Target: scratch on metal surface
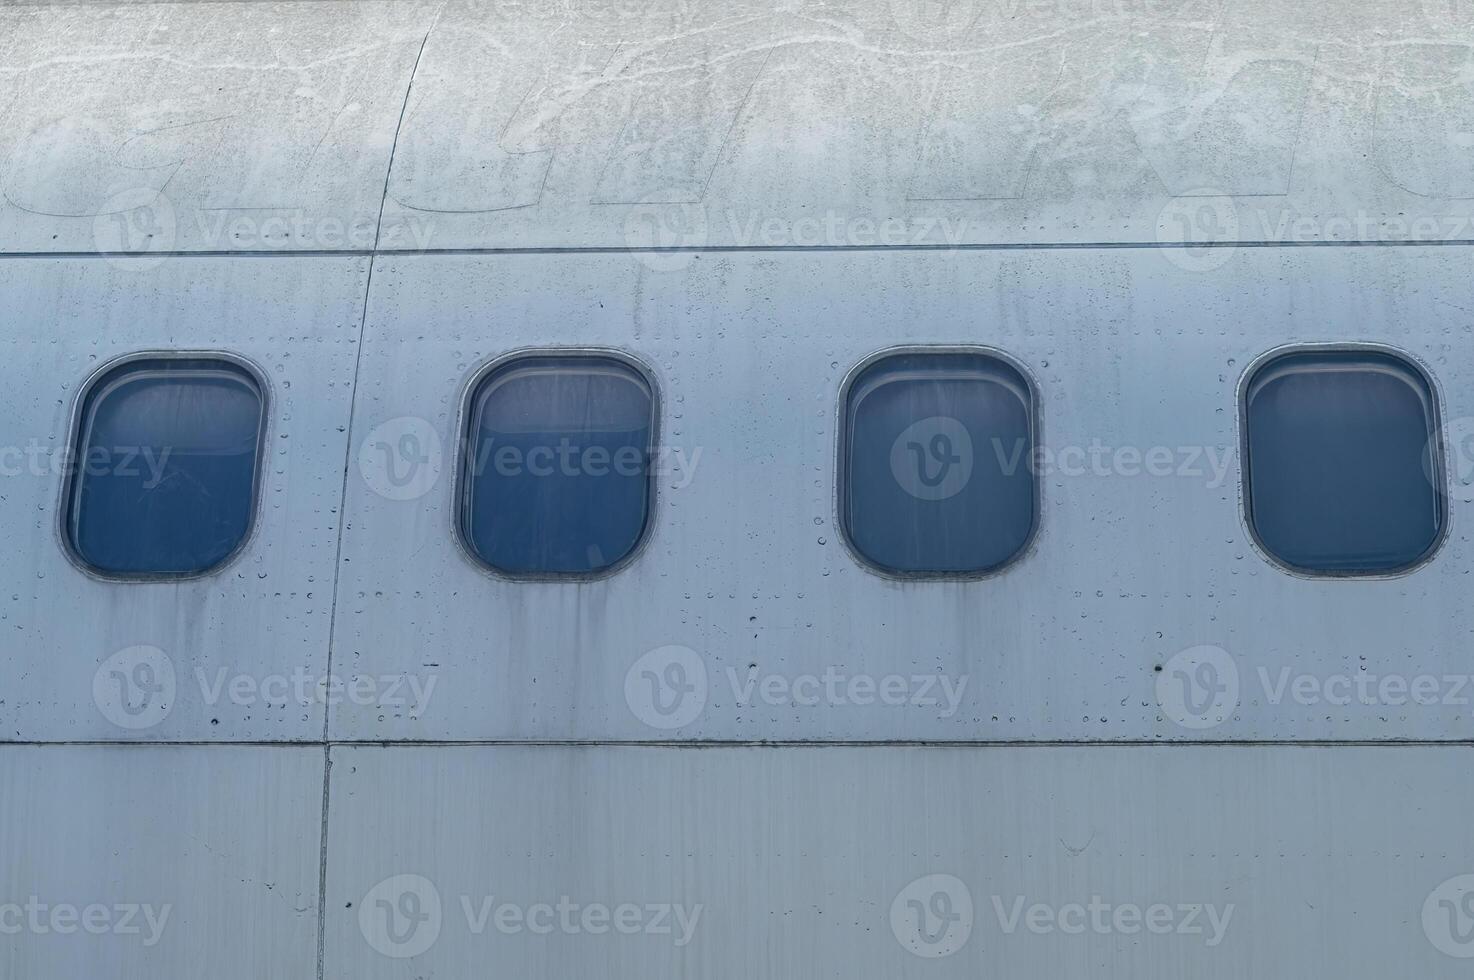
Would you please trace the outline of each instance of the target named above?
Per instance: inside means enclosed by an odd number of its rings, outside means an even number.
[[[1093,832],[1090,837],[1084,844],[1077,848],[1070,845],[1061,838],[1058,840],[1062,847],[1073,857],[1077,857],[1086,851],[1093,843],[1097,835]]]

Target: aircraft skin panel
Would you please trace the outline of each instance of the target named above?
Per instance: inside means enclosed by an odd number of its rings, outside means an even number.
[[[864,247],[1191,242],[1474,241],[1474,169],[1467,151],[1474,101],[1467,69],[1474,17],[1462,2],[1367,0],[1307,6],[1261,0],[1067,3],[895,0],[822,5],[646,3],[299,2],[269,4],[22,4],[0,12],[7,53],[0,71],[0,252],[385,250]]]
[[[334,747],[324,976],[334,978],[485,975],[748,976],[770,973],[869,977],[1082,975],[1102,970],[1140,978],[1270,975],[1460,977],[1467,965],[1438,951],[1423,933],[1425,920],[1435,936],[1445,910],[1425,900],[1474,855],[1447,818],[1468,806],[1466,783],[1447,777],[1468,752],[1461,747],[1006,747],[341,747]],[[395,907],[363,914],[363,897],[386,894],[382,884],[419,902],[416,923]],[[1133,917],[1154,907],[1150,929]]]
[[[303,980],[316,976],[323,756],[320,748],[221,746],[8,746],[0,747],[0,793],[6,802],[7,818],[0,822],[0,968],[7,977],[48,978],[110,977],[119,980],[208,977],[229,980],[268,977]]]
[[[0,303],[8,381],[0,389],[1,519],[25,558],[0,563],[7,640],[0,649],[0,689],[5,690],[0,738],[9,741],[321,741],[326,699],[315,695],[317,680],[326,675],[348,419],[368,261],[360,258],[260,259],[151,259],[142,262],[41,258],[0,261]],[[237,554],[215,573],[182,581],[113,581],[82,569],[63,544],[61,510],[77,400],[96,373],[126,356],[170,350],[226,353],[254,367],[263,379],[269,410],[253,529]],[[109,445],[89,466],[163,476],[170,461],[159,451]],[[137,667],[146,666],[160,695],[155,714],[106,714],[144,703],[126,692]]]
[[[1474,867],[1467,760],[1474,736],[1469,508],[1473,504],[1474,4],[1464,0],[731,0],[88,0],[17,0],[0,8],[0,977],[27,980],[896,977],[1455,978],[1474,954]],[[526,435],[567,429],[598,443],[651,432],[651,484],[573,513],[572,524],[640,530],[623,556],[575,537],[577,575],[513,574],[482,561],[467,489]],[[130,469],[112,503],[153,474],[252,502],[238,546],[210,569],[130,578],[88,566],[69,519],[92,465]],[[850,482],[942,500],[953,470],[1032,474],[1011,559],[962,573],[897,572],[851,532]],[[133,432],[198,457],[172,471],[143,444],[77,456],[84,419],[123,369],[215,360],[236,400],[170,384]],[[947,384],[984,377],[1021,423],[957,452],[957,421],[900,404],[901,436],[850,426],[883,378],[925,377],[932,352]],[[1385,490],[1384,515],[1427,532],[1367,575],[1354,556],[1325,575],[1292,564],[1251,508],[1352,537],[1374,524],[1335,516]],[[1266,482],[1246,419],[1292,351],[1312,394],[1269,435],[1291,475]],[[914,545],[938,528],[971,542],[976,512],[937,523],[902,501],[863,530]],[[564,410],[623,378],[619,425]],[[255,441],[194,438],[240,425],[243,390],[265,402]],[[492,387],[561,377],[484,424]],[[565,548],[541,495],[488,497],[548,520],[532,546]],[[608,465],[570,442],[546,460],[563,469]],[[1377,386],[1331,388],[1330,375],[1357,358]],[[1402,381],[1397,415],[1364,396]],[[256,446],[251,487],[226,476]],[[603,365],[567,386],[558,364]]]
[[[655,272],[634,255],[422,256],[376,260],[353,437],[379,448],[348,482],[334,665],[350,675],[440,678],[427,709],[343,700],[331,707],[333,739],[1114,741],[1119,740],[1465,740],[1471,737],[1465,658],[1466,502],[1450,498],[1446,533],[1431,559],[1405,575],[1350,581],[1291,574],[1274,563],[1245,527],[1239,388],[1262,355],[1285,346],[1353,341],[1402,351],[1434,380],[1453,482],[1464,453],[1456,444],[1474,410],[1466,364],[1453,345],[1470,330],[1464,249],[1236,249],[1213,271],[1181,268],[1174,253],[1140,250],[913,253],[698,254]],[[480,368],[518,349],[613,347],[649,367],[661,396],[661,463],[651,536],[632,562],[615,574],[584,583],[507,581],[472,561],[454,534],[462,398]],[[1042,435],[1026,460],[1013,445],[979,445],[974,452],[1035,469],[1042,492],[1038,533],[1018,561],[980,580],[904,581],[874,573],[851,554],[836,523],[837,408],[847,374],[875,351],[907,345],[981,345],[1013,358],[1036,385]],[[1159,685],[1182,682],[1179,654],[1204,644],[1223,649],[1235,688],[1206,725],[1182,725],[1164,710]],[[643,719],[626,694],[649,651],[684,647],[688,680],[706,678],[689,718]],[[904,681],[887,699],[847,687],[855,676]],[[390,486],[382,449],[408,435],[418,452],[392,455],[401,487]],[[1389,675],[1438,688],[1400,691]]]

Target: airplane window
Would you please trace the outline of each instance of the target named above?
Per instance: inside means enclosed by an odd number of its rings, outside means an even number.
[[[842,528],[857,555],[884,572],[901,575],[936,576],[983,573],[1001,567],[1024,550],[1038,519],[1034,473],[1034,403],[1031,385],[1021,372],[999,358],[980,351],[901,351],[865,366],[846,389],[839,478]]]
[[[472,551],[491,568],[513,576],[587,575],[610,570],[632,555],[646,531],[653,489],[650,464],[657,406],[652,386],[640,370],[620,359],[607,355],[542,354],[520,357],[496,367],[479,382],[471,396],[460,518],[462,535]]]
[[[228,559],[244,541],[252,521],[264,423],[264,399],[261,387],[249,371],[226,359],[158,357],[130,361],[98,378],[83,396],[67,495],[66,528],[69,545],[79,560],[99,573],[124,577],[185,576],[207,572]]]
[[[1413,566],[1434,549],[1444,526],[1435,398],[1432,387],[1419,370],[1401,358],[1377,351],[1296,351],[1273,359],[1258,369],[1245,387],[1245,499],[1249,523],[1262,546],[1284,564],[1298,570],[1344,575],[1385,573]]]

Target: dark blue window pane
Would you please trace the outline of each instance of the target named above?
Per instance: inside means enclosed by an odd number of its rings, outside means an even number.
[[[100,572],[118,575],[188,575],[210,570],[232,554],[248,534],[254,508],[263,414],[262,392],[250,374],[227,361],[159,359],[129,363],[102,378],[88,391],[81,411],[68,520],[72,546],[82,560]]]
[[[475,553],[490,566],[513,575],[591,574],[612,567],[632,553],[645,533],[650,503],[650,457],[656,408],[652,389],[639,371],[615,358],[587,355],[538,355],[518,359],[492,371],[473,392],[462,515],[464,536]]]
[[[904,574],[961,574],[985,572],[1005,564],[1027,545],[1036,520],[1036,493],[1033,475],[1033,405],[1030,385],[1018,371],[998,358],[969,352],[901,353],[875,362],[854,379],[846,398],[841,481],[843,527],[855,551],[882,570]]]
[[[1284,563],[1299,569],[1344,574],[1386,572],[1413,565],[1436,545],[1443,523],[1441,492],[1435,483],[1438,472],[1434,396],[1422,374],[1400,359],[1373,351],[1304,352],[1280,356],[1258,369],[1246,388],[1246,499],[1249,519],[1262,546]]]

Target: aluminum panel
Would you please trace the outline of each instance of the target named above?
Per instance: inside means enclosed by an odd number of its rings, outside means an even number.
[[[1474,16],[1463,2],[1354,0],[1329,7],[1256,0],[1122,0],[1110,3],[859,0],[831,3],[574,0],[560,3],[301,0],[274,4],[24,3],[0,12],[0,251],[273,250],[578,247],[813,246],[1055,242],[1469,240],[1474,184],[1468,151]]]
[[[334,748],[324,976],[402,980],[480,975],[734,978],[767,975],[873,977],[1121,975],[1149,980],[1294,976],[1455,978],[1467,975],[1474,851],[1459,822],[1470,805],[1466,747],[800,747],[538,747]]]
[[[328,686],[318,687],[326,672],[346,436],[368,259],[174,258],[152,268],[82,259],[18,259],[0,262],[0,326],[8,378],[0,397],[0,525],[20,559],[0,566],[0,611],[7,637],[0,654],[0,740],[321,740]],[[185,581],[119,583],[98,579],[72,563],[61,544],[59,512],[73,407],[84,383],[98,368],[126,354],[155,350],[214,350],[235,354],[256,366],[266,381],[269,413],[254,531],[236,557],[215,573]],[[148,466],[148,459],[120,446],[108,465]]]
[[[1116,2],[861,0],[833,3],[497,3],[451,0],[429,34],[390,173],[384,228],[400,249],[429,221],[438,248],[956,245],[964,243],[1469,239],[1474,180],[1467,151],[1474,92],[1468,84],[1474,17],[1466,3],[1363,0],[1311,7],[1263,0],[1123,0]]]
[[[1127,249],[875,253],[699,254],[657,273],[629,254],[380,258],[374,276],[355,421],[334,663],[351,676],[416,678],[422,694],[336,706],[334,739],[813,740],[1469,739],[1472,725],[1466,580],[1474,559],[1467,536],[1474,377],[1457,348],[1473,331],[1464,248],[1236,249],[1207,269],[1185,253]],[[1448,536],[1430,562],[1399,578],[1346,581],[1294,577],[1255,551],[1239,500],[1237,388],[1254,358],[1284,344],[1338,341],[1386,343],[1424,364],[1440,390],[1451,491]],[[1042,518],[1030,551],[1000,574],[977,581],[906,583],[860,568],[834,527],[836,410],[845,373],[876,349],[907,344],[985,344],[1015,357],[1040,390]],[[506,582],[479,569],[457,548],[451,508],[461,395],[479,366],[518,347],[617,347],[650,366],[661,390],[663,455],[651,539],[634,562],[614,576],[585,583]],[[1022,465],[1011,446],[974,446]]]
[[[6,817],[0,824],[0,971],[10,978],[110,977],[120,980],[203,977],[231,980],[266,977],[306,980],[316,975],[323,750],[279,747],[0,746],[0,797],[6,801]]]
[[[432,2],[328,2],[237,3],[29,3],[5,5],[0,20],[0,252],[229,251],[366,248],[374,244],[385,176],[411,70],[436,6]]]

